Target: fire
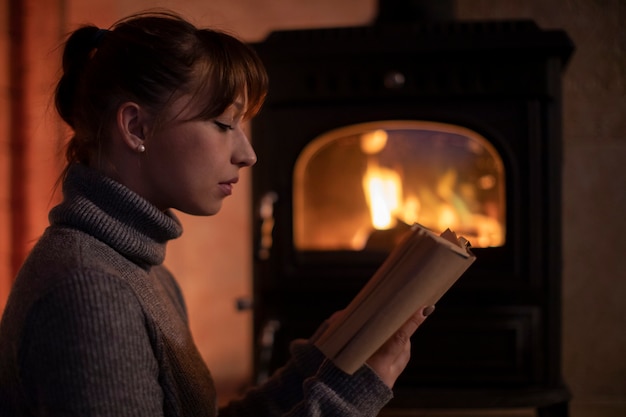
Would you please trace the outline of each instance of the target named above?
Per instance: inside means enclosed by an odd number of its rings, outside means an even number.
[[[388,138],[386,130],[379,129],[363,135],[360,142],[362,151],[369,156],[367,171],[363,178],[363,186],[370,211],[372,226],[378,230],[386,230],[395,227],[397,222],[395,215],[401,206],[402,196],[402,184],[401,179],[398,173],[391,169],[380,167],[374,155],[378,154],[385,148]]]
[[[384,230],[394,228],[397,222],[396,217],[401,206],[402,196],[402,185],[400,177],[394,170],[382,168],[373,163],[368,166],[367,171],[363,179],[363,183],[370,212],[373,227],[378,230]]]
[[[376,230],[387,230],[396,227],[399,221],[408,225],[417,222],[440,232],[448,228],[469,239],[474,247],[498,246],[504,244],[504,231],[499,221],[488,215],[489,207],[482,207],[476,196],[477,190],[494,186],[493,179],[481,178],[477,184],[460,183],[457,171],[450,169],[443,173],[435,184],[429,184],[419,189],[420,198],[413,192],[405,192],[401,175],[396,170],[380,165],[377,156],[387,145],[387,133],[383,130],[376,130],[361,136],[361,150],[368,156],[367,168],[362,180],[362,184],[370,214],[372,228]],[[473,212],[471,208],[480,207],[480,213]]]

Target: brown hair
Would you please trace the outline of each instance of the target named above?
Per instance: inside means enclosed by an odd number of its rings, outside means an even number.
[[[198,28],[173,12],[160,12],[140,13],[118,21],[108,31],[92,26],[83,26],[72,33],[66,41],[63,56],[63,74],[56,88],[55,103],[58,113],[75,132],[68,144],[66,154],[68,165],[75,162],[90,163],[92,158],[99,152],[106,133],[104,129],[114,120],[116,110],[124,101],[135,101],[153,112],[158,127],[161,114],[172,100],[183,94],[191,94],[194,102],[201,104],[201,110],[194,119],[208,119],[220,115],[243,92],[247,93],[248,103],[246,118],[251,118],[258,112],[265,98],[268,82],[264,67],[257,55],[248,45],[223,32]]]

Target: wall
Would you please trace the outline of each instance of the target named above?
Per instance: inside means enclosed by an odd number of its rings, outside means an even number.
[[[572,417],[609,417],[626,415],[626,307],[622,301],[626,291],[621,253],[626,249],[626,222],[623,213],[626,208],[626,172],[622,165],[626,154],[626,34],[621,25],[626,19],[626,4],[620,0],[456,0],[457,18],[466,19],[532,18],[543,28],[564,28],[578,47],[568,66],[564,82],[564,179],[563,190],[564,298],[563,361],[565,377],[573,392]],[[255,0],[169,1],[39,0],[25,0],[29,35],[28,66],[30,110],[25,128],[32,145],[29,176],[23,180],[28,193],[28,218],[25,241],[33,242],[45,225],[55,170],[59,160],[56,138],[62,137],[60,128],[48,120],[47,100],[57,73],[57,46],[62,34],[85,22],[106,26],[118,18],[132,12],[155,6],[171,7],[192,18],[196,23],[229,30],[248,42],[260,40],[273,29],[367,24],[376,14],[376,0],[320,0],[313,2],[302,0]],[[249,211],[251,205],[247,172],[220,214],[212,218],[194,218],[181,215],[186,232],[184,236],[170,245],[166,262],[178,276],[188,301],[192,329],[203,356],[213,371],[224,400],[235,394],[250,373],[250,315],[234,310],[236,297],[249,295],[251,277]],[[8,191],[8,119],[6,115],[9,86],[6,70],[9,33],[2,28],[0,42],[3,64],[0,70],[0,242],[0,309],[10,281],[8,263],[9,239],[5,229],[10,224],[12,203]],[[5,23],[8,0],[0,0],[0,22]]]
[[[0,310],[4,307],[12,277],[30,247],[47,224],[46,213],[57,197],[54,186],[60,168],[61,152],[59,137],[61,126],[52,118],[50,97],[53,90],[51,79],[57,75],[55,48],[59,39],[59,30],[62,20],[58,1],[44,1],[34,4],[37,0],[1,0],[0,5],[0,51],[2,58],[0,73],[0,182],[1,186],[0,195]]]
[[[8,4],[3,1],[0,5],[0,28],[5,28],[0,33],[0,68],[0,230],[9,230],[10,211],[9,176],[9,158],[10,154],[9,141],[9,105],[10,101],[9,96],[9,66],[4,63],[8,61],[8,49],[9,45],[8,26]],[[0,234],[0,310],[3,309],[10,287],[10,275],[12,271],[10,267],[10,235],[5,232]]]
[[[626,207],[626,174],[622,166],[626,157],[626,33],[622,25],[626,18],[626,3],[621,0],[498,1],[494,0],[457,0],[457,13],[460,18],[532,18],[543,28],[564,28],[577,47],[566,71],[564,85],[563,235],[564,265],[563,288],[563,360],[565,377],[574,395],[574,416],[626,416],[626,309],[623,299],[626,294],[623,253],[626,248],[626,221],[623,213]]]

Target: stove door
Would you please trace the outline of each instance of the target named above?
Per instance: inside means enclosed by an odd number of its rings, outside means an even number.
[[[293,220],[294,246],[297,251],[352,251],[375,250],[389,251],[400,235],[414,223],[419,223],[437,232],[441,232],[448,228],[469,239],[473,247],[501,247],[505,241],[505,181],[502,160],[491,144],[482,136],[468,129],[448,124],[414,121],[380,121],[352,125],[333,130],[317,137],[306,146],[297,159],[293,177]]]

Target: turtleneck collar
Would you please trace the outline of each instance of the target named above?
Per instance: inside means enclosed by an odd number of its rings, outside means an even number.
[[[179,237],[182,233],[182,226],[172,211],[163,212],[146,200],[123,185],[95,170],[80,164],[74,164],[69,169],[63,185],[64,198],[61,204],[52,209],[49,215],[50,225],[63,225],[83,231],[102,241],[132,261],[142,266],[158,265],[164,261],[167,241]]]

